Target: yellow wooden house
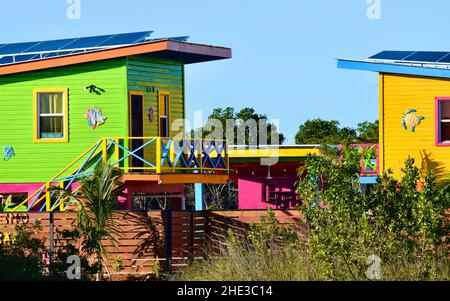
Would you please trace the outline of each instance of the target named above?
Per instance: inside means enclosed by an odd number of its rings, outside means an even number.
[[[450,173],[450,52],[390,51],[384,51],[364,60],[358,60],[338,59],[338,68],[371,71],[379,73],[379,86],[380,154],[379,163],[381,172],[391,169],[396,177],[401,176],[401,169],[408,156],[413,156],[423,175],[432,169],[439,178],[448,177]]]

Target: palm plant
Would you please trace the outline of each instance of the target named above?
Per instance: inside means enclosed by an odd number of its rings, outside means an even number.
[[[115,246],[118,244],[117,237],[120,236],[120,231],[114,219],[114,209],[116,209],[118,194],[125,189],[125,185],[123,178],[123,172],[119,169],[101,161],[95,168],[91,176],[80,180],[80,187],[75,193],[57,188],[53,189],[60,192],[61,201],[73,205],[77,210],[77,216],[73,224],[74,228],[78,231],[83,239],[82,243],[83,249],[86,253],[96,257],[98,269],[97,280],[102,281],[102,264],[107,253],[104,243],[107,240]]]
[[[0,212],[26,212],[27,210],[27,206],[25,205],[19,206],[21,207],[15,208],[18,206],[15,204],[13,204],[12,199],[12,195],[9,195],[6,200],[1,203],[0,204]],[[1,197],[0,199],[1,201]]]

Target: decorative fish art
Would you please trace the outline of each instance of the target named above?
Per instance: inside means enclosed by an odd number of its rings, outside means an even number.
[[[93,129],[95,129],[105,123],[107,118],[104,114],[103,116],[102,110],[99,108],[94,106],[87,110],[84,116],[88,121],[88,125]]]

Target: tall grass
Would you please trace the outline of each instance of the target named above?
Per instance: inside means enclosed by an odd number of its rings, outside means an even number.
[[[312,254],[312,250],[308,245],[308,239],[300,228],[295,225],[281,225],[270,210],[268,217],[263,217],[261,223],[252,225],[246,236],[237,236],[229,230],[228,236],[220,245],[220,252],[214,251],[212,247],[206,254],[210,254],[207,258],[184,268],[175,275],[175,279],[186,281],[310,281],[333,280],[368,280],[364,272],[356,277],[348,277],[352,272],[348,262],[344,261],[342,256],[332,253],[327,262],[333,265],[339,272],[332,275],[324,274],[321,266],[328,263],[317,262],[317,254]],[[442,280],[450,280],[450,264],[446,245],[442,246],[434,252],[433,262],[419,256],[401,256],[399,252],[380,263],[381,273],[381,280],[393,281]],[[371,254],[360,254],[364,258]],[[424,270],[433,272],[425,275]],[[363,269],[369,268],[369,263]]]
[[[278,246],[269,243],[266,245],[255,245],[245,241],[240,240],[232,235],[224,242],[225,248],[220,256],[211,256],[204,260],[195,263],[183,269],[178,273],[177,278],[186,281],[300,281],[313,280],[315,277],[307,255],[305,246],[298,241]]]
[[[321,281],[329,278],[322,276],[311,262],[311,258],[307,246],[299,242],[289,243],[278,246],[263,245],[257,246],[237,239],[232,235],[225,243],[227,250],[220,256],[212,256],[204,260],[195,263],[179,271],[175,277],[177,280],[190,281]],[[381,281],[416,281],[426,279],[438,281],[450,281],[450,263],[448,258],[444,257],[431,263],[435,272],[434,275],[420,275],[422,262],[420,258],[413,260],[394,259],[387,263],[381,263]],[[334,262],[343,269],[347,269],[344,262]],[[336,278],[332,280],[349,280]]]

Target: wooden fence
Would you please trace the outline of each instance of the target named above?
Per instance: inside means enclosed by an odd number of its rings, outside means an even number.
[[[147,274],[152,272],[157,262],[162,269],[171,270],[186,265],[193,260],[204,258],[206,251],[213,252],[220,252],[228,231],[233,231],[235,235],[245,237],[249,229],[250,224],[260,221],[260,216],[268,215],[266,211],[205,211],[201,212],[173,211],[129,212],[116,212],[114,217],[122,235],[116,237],[120,244],[114,246],[111,242],[105,241],[104,243],[107,247],[107,274],[114,275]],[[33,224],[39,222],[41,227],[38,237],[43,239],[47,247],[54,251],[64,243],[59,237],[60,230],[69,229],[75,217],[75,213],[0,213],[0,243],[8,243],[17,231],[16,226]],[[287,211],[275,210],[275,214],[280,223],[288,223],[303,224],[302,219],[297,211]],[[113,268],[113,262],[121,262],[121,269]]]

